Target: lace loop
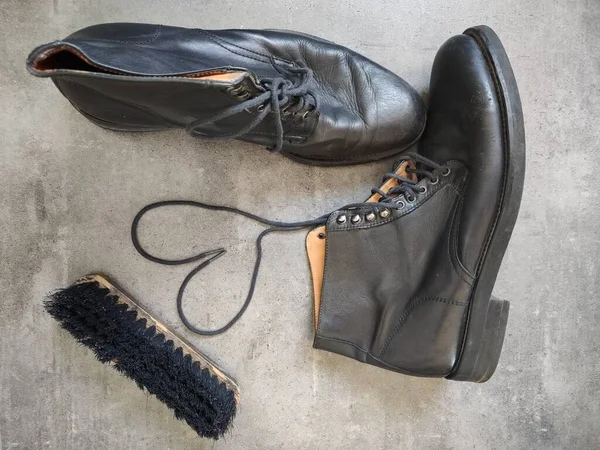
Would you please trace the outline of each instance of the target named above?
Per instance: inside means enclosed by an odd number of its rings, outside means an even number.
[[[206,259],[187,274],[179,288],[176,301],[179,317],[187,328],[194,333],[207,336],[221,334],[230,328],[239,320],[246,310],[252,299],[258,277],[262,256],[262,240],[268,233],[282,231],[294,231],[326,223],[328,214],[311,220],[294,222],[282,222],[267,219],[239,209],[230,207],[183,200],[172,200],[153,203],[146,206],[139,211],[132,222],[131,231],[132,244],[141,256],[153,262],[164,265],[181,265]],[[243,216],[259,223],[270,226],[259,234],[256,240],[256,257],[248,290],[245,301],[233,318],[220,328],[208,330],[196,327],[187,319],[182,306],[185,290],[190,281],[202,270],[227,252],[224,248],[219,248],[202,252],[182,259],[167,259],[158,257],[149,253],[140,243],[138,233],[140,221],[145,214],[152,210],[167,206],[180,206],[182,205],[195,207],[208,210],[227,212]]]
[[[418,182],[425,178],[429,179],[433,184],[437,184],[437,176],[432,172],[435,170],[441,170],[443,166],[429,159],[414,153],[408,153],[398,161],[397,166],[405,162],[413,162],[416,168],[407,167],[405,172],[417,175],[419,181],[415,181],[392,172],[385,174],[382,180],[382,184],[391,179],[397,180],[398,186],[391,187],[387,192],[383,192],[380,188],[375,188],[371,190],[371,194],[377,194],[380,196],[379,203],[385,204],[390,203],[398,196],[404,195],[408,202],[414,202],[415,194],[419,193],[423,193],[423,188],[418,186]]]
[[[265,236],[272,232],[294,231],[320,225],[326,224],[329,214],[323,215],[314,219],[294,222],[285,222],[270,220],[237,208],[185,200],[169,200],[150,204],[141,209],[134,218],[131,228],[131,238],[134,246],[141,256],[155,263],[173,266],[202,261],[199,265],[189,272],[180,286],[177,296],[177,309],[181,320],[190,331],[200,335],[216,335],[222,333],[232,327],[242,316],[248,307],[252,299],[256,285],[262,258],[262,242]],[[141,244],[139,240],[138,231],[141,219],[147,212],[166,206],[189,206],[207,210],[226,212],[243,216],[251,220],[267,226],[258,236],[255,242],[256,250],[256,255],[248,290],[244,303],[235,315],[223,326],[217,329],[201,329],[195,326],[187,319],[182,306],[185,290],[191,280],[208,265],[226,253],[225,248],[218,248],[206,251],[182,259],[167,259],[158,257],[149,253]],[[407,205],[402,201],[392,201],[400,195],[405,195],[408,202],[420,189],[417,182],[393,173],[388,173],[383,177],[383,182],[394,178],[399,184],[385,193],[379,188],[371,190],[382,197],[376,202],[366,202],[349,204],[337,210],[352,210],[367,207],[374,217],[378,212],[381,218],[389,218],[391,209],[402,209]],[[399,164],[408,161],[415,163],[415,169],[406,170],[424,178],[437,181],[437,177],[429,169],[440,170],[444,167],[422,156],[410,153],[400,159]],[[365,216],[366,220],[370,221],[376,219]]]
[[[291,107],[297,113],[309,107],[306,113],[317,108],[317,101],[315,96],[310,92],[309,87],[314,77],[313,71],[309,68],[304,66],[282,68],[277,65],[272,57],[270,62],[280,75],[280,77],[261,79],[260,84],[265,92],[230,107],[208,119],[198,119],[187,125],[186,129],[192,135],[215,140],[238,138],[250,132],[260,124],[266,118],[269,113],[273,112],[276,131],[276,144],[268,150],[274,152],[280,152],[284,143],[284,133],[281,108],[285,107],[287,113]],[[258,113],[254,119],[241,129],[229,134],[217,136],[207,136],[199,130],[206,125],[216,123],[224,119],[255,107]],[[312,103],[307,100],[308,95],[313,99]],[[294,77],[295,81],[290,80],[290,76]]]

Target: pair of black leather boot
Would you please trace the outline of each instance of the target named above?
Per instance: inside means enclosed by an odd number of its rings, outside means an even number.
[[[287,224],[258,219],[272,227],[267,232],[315,225],[306,238],[315,298],[315,347],[405,374],[484,382],[492,375],[500,356],[508,314],[508,302],[492,298],[492,289],[517,216],[524,180],[525,146],[522,114],[517,86],[508,58],[495,32],[484,26],[471,28],[447,41],[438,52],[432,69],[428,111],[417,93],[399,77],[357,53],[314,36],[284,31],[195,30],[142,24],[105,24],[84,29],[63,40],[34,49],[26,64],[35,76],[49,77],[78,110],[94,123],[109,129],[139,131],[181,127],[195,135],[211,138],[235,138],[260,144],[303,163],[326,165],[357,164],[387,157],[408,149],[420,138],[418,154],[406,154],[365,202],[351,204],[312,221]],[[258,257],[246,305],[250,301],[260,262]],[[165,263],[143,251],[134,233],[134,243],[146,258]],[[142,214],[160,204],[145,208],[134,221],[134,230]],[[199,255],[218,257],[222,252],[214,251]],[[192,202],[178,202],[203,207],[215,207]]]

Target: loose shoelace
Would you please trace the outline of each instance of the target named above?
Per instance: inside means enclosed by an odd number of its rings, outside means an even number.
[[[255,289],[262,257],[262,239],[271,232],[292,231],[325,224],[330,214],[326,214],[311,220],[292,222],[283,222],[267,219],[237,208],[184,200],[169,200],[150,204],[141,209],[134,218],[131,228],[131,236],[134,247],[145,258],[153,262],[164,265],[181,265],[198,261],[207,258],[195,268],[189,272],[180,286],[176,299],[178,312],[181,320],[189,330],[200,335],[215,335],[223,333],[236,323],[244,313],[249,305]],[[146,251],[139,241],[138,230],[141,219],[148,212],[164,206],[189,206],[207,210],[227,212],[243,216],[259,223],[270,226],[259,234],[256,240],[256,257],[246,298],[242,306],[232,319],[223,326],[217,329],[209,330],[201,329],[193,325],[186,317],[182,306],[185,290],[192,278],[208,265],[227,252],[224,248],[212,249],[183,259],[166,259],[155,256]],[[382,196],[378,202],[368,203],[356,203],[347,205],[339,209],[352,209],[368,207],[374,208],[379,207],[394,209],[400,209],[405,206],[393,201],[400,195],[413,196],[418,191],[417,182],[393,173],[387,173],[383,178],[383,182],[392,179],[398,180],[399,185],[390,189],[387,193],[383,192],[377,187],[371,191]],[[442,166],[426,158],[410,153],[400,159],[400,163],[407,161],[412,161],[416,168],[408,168],[407,171],[416,174],[422,178],[426,177],[435,184],[437,179],[435,175],[427,169],[440,170]],[[443,176],[450,172],[447,168]]]
[[[193,135],[215,140],[228,139],[234,139],[250,132],[272,112],[275,116],[274,120],[276,127],[276,141],[275,146],[268,149],[273,152],[278,152],[282,149],[284,142],[284,132],[282,120],[282,107],[285,113],[297,113],[305,108],[310,108],[305,114],[317,108],[316,97],[310,92],[309,87],[314,76],[312,70],[307,67],[291,67],[281,68],[276,65],[275,61],[271,58],[271,64],[281,75],[280,77],[263,79],[260,83],[266,91],[257,96],[232,106],[208,119],[201,119],[193,121],[186,127],[187,131]],[[206,136],[199,130],[205,125],[215,123],[246,110],[257,106],[259,112],[251,122],[241,129],[233,133],[219,136]],[[307,94],[314,100],[312,106],[306,99]],[[296,81],[290,80],[290,75],[295,75]]]
[[[252,298],[256,283],[262,258],[262,239],[269,233],[279,231],[292,231],[323,224],[327,221],[328,214],[312,220],[295,222],[282,222],[270,220],[236,208],[202,203],[193,201],[177,200],[170,200],[153,203],[146,206],[138,212],[132,223],[131,236],[134,247],[143,257],[153,262],[165,265],[180,265],[198,261],[204,258],[209,257],[187,275],[180,286],[177,296],[177,305],[178,313],[182,321],[189,330],[200,335],[216,335],[224,332],[236,323],[246,310]],[[179,205],[190,206],[208,210],[228,212],[244,216],[252,220],[270,226],[259,234],[256,240],[256,257],[247,295],[243,305],[233,318],[223,326],[217,329],[211,330],[200,329],[193,325],[185,316],[182,305],[184,292],[191,279],[199,272],[227,251],[223,248],[219,248],[203,252],[186,258],[170,260],[154,256],[147,252],[139,242],[138,229],[141,218],[149,211],[166,206],[176,206]]]

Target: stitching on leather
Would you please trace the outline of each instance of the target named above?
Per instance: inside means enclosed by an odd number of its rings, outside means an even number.
[[[409,375],[422,376],[423,374],[415,372],[410,371],[388,363],[382,360],[368,351],[353,343],[342,339],[332,337],[322,336],[317,334],[318,339],[337,342],[351,346],[360,351],[374,360],[386,367],[390,368],[395,371]]]
[[[472,285],[472,280],[465,279],[463,275],[456,266],[452,258],[451,253],[451,242],[453,242],[453,236],[458,234],[457,231],[459,227],[456,224],[456,217],[458,213],[460,205],[462,204],[462,199],[459,199],[456,204],[453,211],[451,221],[451,228],[448,233],[447,248],[447,256],[450,264],[456,274],[458,275],[461,280],[470,285]],[[457,259],[458,261],[458,255],[456,254]]]
[[[324,262],[323,277],[323,282],[321,288],[321,300],[319,308],[319,319],[317,325],[316,333],[318,335],[321,329],[321,322],[322,324],[321,316],[323,312],[323,308],[325,303],[323,293],[325,292],[325,288],[327,281],[328,266],[329,252],[330,240],[326,238],[325,258]],[[326,234],[328,231],[326,225]]]
[[[159,37],[161,33],[162,29],[162,25],[158,24],[154,34],[153,37],[147,40],[141,41],[125,41],[121,40],[101,39],[104,41],[116,42],[124,44],[131,44],[135,45],[150,44],[155,42]]]
[[[257,55],[269,58],[268,56],[252,51],[228,42],[216,36],[211,34],[206,31],[201,29],[195,30],[202,33],[218,45],[228,51],[239,56],[252,60],[265,64],[268,64],[268,61],[264,61],[260,59],[247,55],[245,55],[229,48],[219,41],[220,40],[228,44],[241,49]],[[282,58],[272,57],[275,59],[279,59],[279,60],[287,62],[287,61],[280,59]]]
[[[380,359],[384,354],[400,329],[407,319],[410,314],[417,306],[426,301],[435,301],[446,304],[458,306],[465,306],[468,304],[465,302],[460,302],[435,296],[428,296],[424,297],[419,297],[412,300],[408,307],[407,306],[385,343],[382,350],[379,355]]]
[[[259,62],[263,63],[267,62],[259,59],[237,52],[227,47],[218,41],[209,34],[203,30],[197,30],[204,34],[210,39],[218,45],[224,49],[232,53],[245,58]]]
[[[268,60],[272,57],[273,59],[278,60],[284,62],[288,64],[295,65],[293,62],[276,56],[264,54],[238,45],[231,42],[206,30],[200,29],[196,29],[211,37],[212,35],[212,39],[221,41],[227,44],[245,51],[267,58]]]
[[[395,217],[393,213],[388,219],[368,225],[359,227],[348,225],[330,230],[327,232],[355,231],[372,228],[384,225],[393,221],[397,220],[406,215],[410,213],[430,199],[433,195],[447,187],[453,187],[450,183],[443,185],[439,186],[436,190],[430,189],[427,195],[420,200],[416,202],[412,203],[410,208],[407,208]],[[368,204],[364,207],[368,208]]]
[[[462,280],[471,285],[475,277],[463,264],[458,254],[458,235],[459,227],[455,221],[456,216],[459,215],[458,224],[460,224],[460,219],[462,216],[462,210],[460,209],[464,200],[462,193],[462,191],[465,186],[467,177],[463,177],[462,179],[456,180],[452,180],[450,184],[457,194],[459,198],[456,208],[452,218],[452,227],[448,241],[448,256],[451,264],[456,273]],[[456,261],[460,266],[460,268],[456,267],[450,255],[450,251],[455,255]],[[465,280],[458,271],[457,269],[461,270],[472,280]],[[450,236],[453,236],[452,244],[452,251],[450,248]],[[457,211],[461,211],[460,215]]]
[[[462,218],[463,197],[461,196],[459,200],[459,205],[457,213],[457,222],[455,226],[453,225],[454,230],[453,233],[452,253],[453,253],[455,257],[457,262],[460,266],[461,270],[463,270],[467,275],[473,279],[475,278],[475,275],[470,272],[464,265],[461,260],[458,253],[458,232]]]

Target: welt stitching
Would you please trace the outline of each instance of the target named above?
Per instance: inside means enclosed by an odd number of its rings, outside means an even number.
[[[409,315],[417,306],[425,301],[435,301],[451,305],[460,306],[466,306],[467,302],[461,302],[447,299],[435,296],[427,296],[425,297],[420,297],[412,301],[409,307],[405,309],[404,313],[402,315],[399,319],[396,325],[390,335],[386,341],[382,350],[380,353],[379,357],[382,357],[388,348],[391,342],[407,319]]]
[[[221,37],[202,29],[197,29],[210,37],[214,40],[218,40],[232,46],[240,49],[268,59],[272,58],[292,65],[296,65],[293,62],[279,57],[265,54],[249,49],[233,43]]]
[[[162,26],[159,24],[156,29],[154,34],[153,37],[147,40],[141,41],[128,41],[118,40],[102,39],[113,42],[117,42],[125,44],[133,44],[137,45],[148,44],[154,43],[158,38],[160,35],[162,30]]]

